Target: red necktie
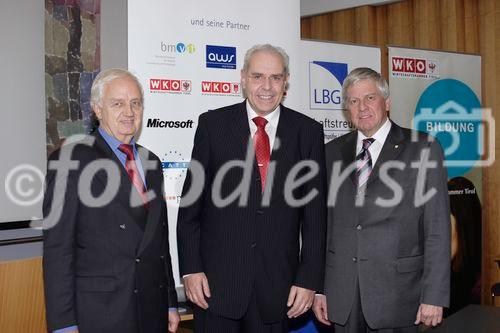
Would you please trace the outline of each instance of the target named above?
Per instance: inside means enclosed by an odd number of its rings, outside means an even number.
[[[264,192],[265,184],[267,169],[269,163],[270,157],[270,147],[269,138],[265,130],[265,127],[268,122],[265,118],[261,117],[256,117],[252,119],[257,126],[257,130],[253,138],[256,157],[259,170],[261,177],[261,184],[262,192]]]
[[[140,194],[146,208],[148,204],[148,199],[146,194],[146,190],[142,179],[140,175],[136,164],[133,150],[133,146],[128,144],[121,144],[118,149],[126,154],[126,158],[125,167],[130,179],[137,190]]]

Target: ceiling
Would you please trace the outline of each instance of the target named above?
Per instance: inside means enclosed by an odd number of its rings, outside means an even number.
[[[350,8],[357,7],[365,5],[380,5],[392,2],[401,1],[399,0],[334,0],[300,0],[300,9],[301,17],[315,15],[323,13],[335,11]]]

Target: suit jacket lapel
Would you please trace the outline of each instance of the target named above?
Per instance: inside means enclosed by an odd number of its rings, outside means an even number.
[[[272,148],[270,159],[271,161],[275,160],[278,161],[284,157],[282,156],[289,156],[288,152],[292,149],[296,149],[296,147],[291,147],[294,145],[286,144],[294,141],[294,136],[298,131],[294,128],[298,126],[291,120],[290,115],[287,108],[280,104],[280,113],[279,118],[274,145]]]
[[[246,109],[246,100],[238,105],[238,109],[231,113],[232,117],[230,125],[231,131],[235,139],[235,144],[240,147],[243,159],[245,158],[249,141],[250,131]]]
[[[156,168],[155,169],[145,167],[154,160],[150,159],[149,152],[144,148],[138,145],[138,150],[145,174],[147,190],[153,192],[155,196],[155,198],[149,201],[147,218],[145,230],[142,240],[139,247],[138,254],[141,254],[143,250],[147,247],[154,235],[156,229],[160,221],[161,207],[161,200],[164,200],[161,181],[163,181],[163,177],[157,177],[155,172]]]
[[[346,134],[346,139],[345,143],[341,146],[342,164],[342,169],[348,168],[350,166],[355,162],[356,152],[357,132],[356,130]],[[350,178],[354,186],[357,186],[356,171],[354,168],[349,177]]]
[[[368,180],[368,185],[374,181],[379,178],[380,166],[389,161],[396,160],[398,155],[403,149],[402,145],[403,143],[404,136],[399,126],[392,122],[391,129],[382,148],[381,152],[374,166],[371,174]]]
[[[123,203],[125,207],[130,207],[130,195],[133,187],[132,183],[125,169],[116,155],[102,137],[97,130],[93,135],[95,138],[95,146],[98,151],[102,156],[102,158],[108,159],[113,161],[116,165],[119,170],[120,186],[117,195],[118,199]],[[110,181],[106,179],[105,182]]]

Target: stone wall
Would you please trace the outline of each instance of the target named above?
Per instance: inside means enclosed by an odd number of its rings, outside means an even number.
[[[93,79],[100,69],[100,48],[99,43],[100,9],[100,0],[45,0],[45,67],[47,136],[46,141],[48,154],[58,147],[66,137],[75,134],[88,133],[91,129],[90,89]]]

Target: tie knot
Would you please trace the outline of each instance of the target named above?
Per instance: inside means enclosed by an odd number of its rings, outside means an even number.
[[[119,150],[127,155],[127,159],[132,160],[134,160],[133,146],[129,144],[120,144],[120,145],[118,148]]]
[[[370,146],[375,140],[376,139],[370,138],[365,138],[367,139],[363,139],[362,143],[363,149],[368,149]]]
[[[256,124],[258,128],[263,128],[263,130],[268,122],[265,118],[261,117],[256,117],[252,119],[255,124]]]

